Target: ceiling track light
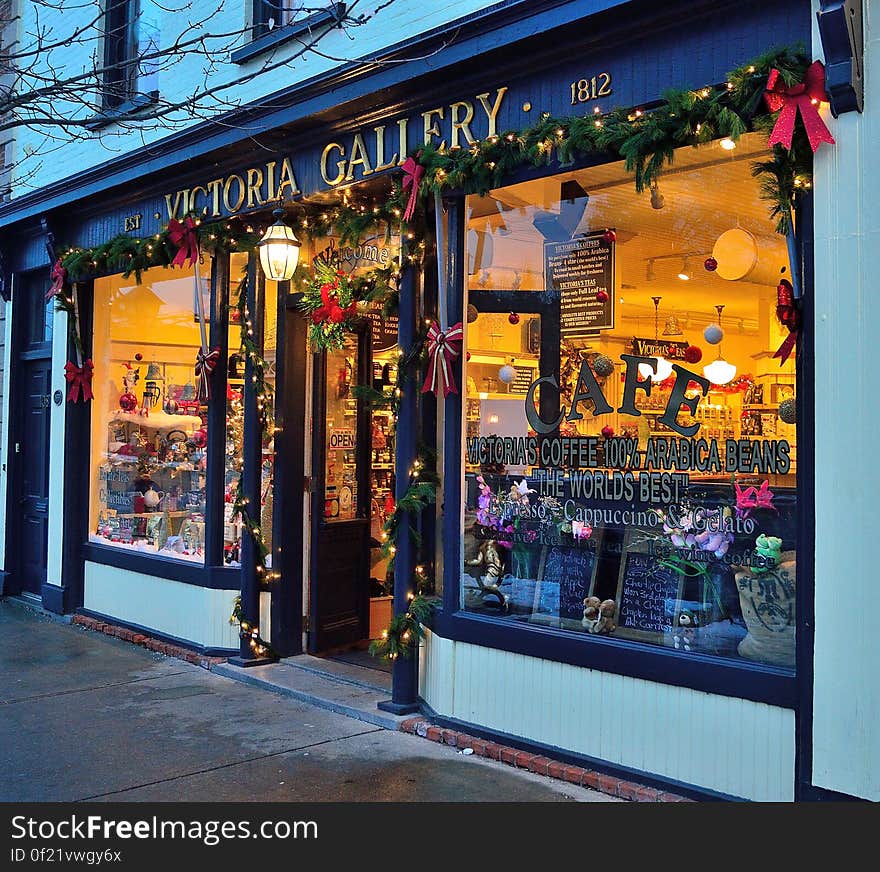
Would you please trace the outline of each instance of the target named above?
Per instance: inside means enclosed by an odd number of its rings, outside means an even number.
[[[686,281],[690,280],[689,262],[689,258],[685,257],[682,264],[682,268],[678,275],[679,280]]]

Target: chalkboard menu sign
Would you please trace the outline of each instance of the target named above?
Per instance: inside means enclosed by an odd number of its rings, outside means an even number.
[[[588,548],[578,547],[553,546],[546,549],[539,573],[539,580],[541,584],[559,585],[559,617],[580,620],[583,616],[583,601],[590,593],[596,568],[596,552]]]
[[[661,633],[671,629],[677,601],[680,595],[681,575],[674,570],[660,565],[656,557],[645,553],[629,551],[626,555],[621,571],[618,593],[619,613],[618,626],[650,634]]]
[[[526,366],[520,366],[514,365],[514,370],[516,371],[516,375],[513,381],[510,385],[509,392],[511,393],[526,394],[531,384],[537,377],[536,369]]]
[[[562,338],[584,336],[591,331],[614,328],[614,242],[604,239],[605,231],[585,235],[566,242],[547,242],[544,247],[546,288],[560,291],[560,330]],[[608,296],[603,303],[596,297],[600,290]]]
[[[383,314],[381,304],[370,304],[367,313],[371,323],[371,341],[372,353],[375,354],[387,351],[395,347],[398,339],[398,319],[396,315],[387,316]]]

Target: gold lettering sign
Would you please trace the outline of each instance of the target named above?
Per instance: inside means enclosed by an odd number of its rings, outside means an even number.
[[[285,157],[280,162],[272,161],[260,167],[254,167],[178,191],[164,195],[168,220],[175,218],[179,219],[192,212],[205,214],[213,218],[234,214],[245,208],[250,210],[283,198],[289,199],[301,193],[290,157]]]

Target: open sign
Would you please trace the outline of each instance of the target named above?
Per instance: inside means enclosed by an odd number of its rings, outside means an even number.
[[[330,450],[339,450],[354,449],[356,444],[355,433],[353,429],[343,428],[330,431],[328,445]]]

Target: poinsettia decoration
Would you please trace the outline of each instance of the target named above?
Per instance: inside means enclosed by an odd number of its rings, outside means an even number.
[[[316,275],[306,290],[301,306],[311,320],[309,327],[309,340],[314,349],[320,351],[339,349],[343,347],[346,333],[351,332],[353,322],[357,315],[356,289],[353,282],[345,273],[334,266],[319,261],[316,265]]]

